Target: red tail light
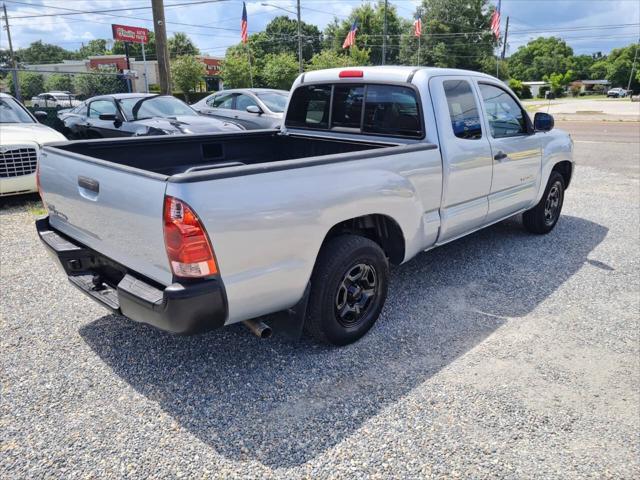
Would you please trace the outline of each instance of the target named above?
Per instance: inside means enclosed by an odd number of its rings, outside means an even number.
[[[164,233],[165,245],[173,273],[176,277],[197,278],[212,275],[218,272],[211,245],[204,227],[194,212],[185,202],[173,197],[165,196],[164,213]]]
[[[363,71],[361,70],[344,70],[339,72],[339,78],[359,78],[363,77]]]

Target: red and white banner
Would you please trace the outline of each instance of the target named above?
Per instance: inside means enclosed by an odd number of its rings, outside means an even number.
[[[149,30],[145,28],[121,25],[116,24],[112,24],[113,39],[124,42],[147,44],[149,37]]]

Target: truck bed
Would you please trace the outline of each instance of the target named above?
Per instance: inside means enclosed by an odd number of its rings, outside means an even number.
[[[105,139],[55,144],[54,148],[82,156],[82,160],[108,162],[166,176],[170,176],[187,172],[204,171],[226,167],[269,163],[295,159],[361,151],[393,146],[397,144],[374,142],[341,140],[311,136],[282,135],[276,130],[261,130],[257,131],[225,134],[143,137],[120,139]]]

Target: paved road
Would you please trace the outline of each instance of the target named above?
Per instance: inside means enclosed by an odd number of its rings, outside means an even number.
[[[174,337],[111,315],[73,289],[38,244],[33,227],[33,215],[23,201],[4,202],[0,211],[0,359],[2,366],[0,477],[5,478],[386,478],[636,478],[640,477],[639,310],[639,185],[637,170],[626,165],[638,147],[631,132],[616,130],[612,136],[630,143],[575,144],[581,166],[567,194],[563,217],[550,236],[525,235],[517,221],[508,221],[428,253],[393,271],[388,303],[379,322],[361,342],[338,350],[303,341],[294,345],[276,337],[263,342],[236,326],[196,337]],[[590,125],[567,126],[577,138],[599,139]],[[607,164],[602,152],[618,149]]]

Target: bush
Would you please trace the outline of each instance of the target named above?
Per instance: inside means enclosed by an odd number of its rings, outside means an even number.
[[[529,86],[524,84],[520,81],[516,79],[510,79],[508,83],[509,86],[520,99],[528,99],[532,98],[531,90]]]
[[[545,86],[540,87],[539,92],[537,96],[539,98],[546,98],[546,92],[550,91],[550,87],[545,85]]]
[[[126,80],[117,75],[107,75],[77,74],[74,79],[74,88],[77,94],[83,98],[89,98],[98,95],[128,92]]]
[[[575,85],[570,87],[570,92],[572,96],[573,97],[577,97],[579,96],[581,92],[581,88],[578,86]]]
[[[298,75],[299,71],[299,67],[298,62],[294,55],[287,53],[280,53],[278,54],[267,54],[265,60],[261,76],[263,81],[267,87],[288,90]]]
[[[44,87],[46,91],[73,91],[74,86],[73,81],[71,75],[57,74],[52,74],[46,78],[44,83]]]
[[[18,72],[18,80],[23,100],[28,100],[44,91],[44,79],[41,73],[29,72]],[[13,82],[13,75],[9,75],[8,88],[13,95],[15,92],[15,88]]]
[[[198,60],[195,56],[184,55],[173,61],[171,65],[171,75],[174,85],[183,92],[185,101],[189,102],[189,91],[193,90],[197,83],[199,83],[205,73],[205,67],[203,63]]]

